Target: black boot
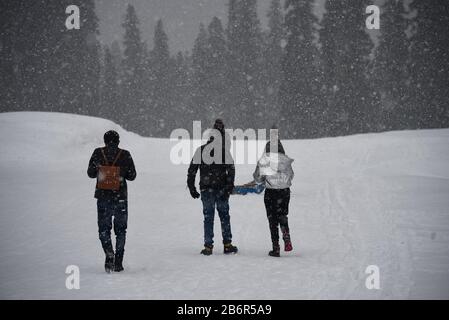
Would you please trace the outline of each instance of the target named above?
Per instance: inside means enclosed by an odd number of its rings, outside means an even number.
[[[114,267],[114,272],[120,272],[124,270],[122,263],[123,261],[123,255],[117,255],[115,256]]]
[[[213,251],[213,245],[205,245],[203,250],[200,253],[207,256],[212,255]]]
[[[238,252],[238,248],[237,247],[232,245],[232,243],[226,243],[228,244],[224,244],[224,254],[230,254],[234,253],[234,254]]]
[[[279,244],[273,244],[273,250],[269,251],[269,256],[276,257],[280,257],[280,248]]]
[[[105,263],[105,270],[107,273],[111,273],[114,269],[114,259],[115,261],[114,254],[112,253],[108,253],[106,254]]]

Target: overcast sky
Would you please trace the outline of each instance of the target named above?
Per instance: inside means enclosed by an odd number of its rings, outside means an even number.
[[[100,40],[107,44],[115,40],[122,44],[123,32],[122,24],[126,8],[128,3],[132,4],[136,9],[140,24],[140,29],[142,33],[142,37],[148,44],[151,49],[152,43],[154,29],[157,19],[162,18],[165,30],[168,33],[170,49],[172,53],[179,51],[191,50],[195,39],[198,33],[199,23],[202,22],[207,25],[211,20],[213,16],[219,17],[225,25],[227,22],[227,8],[228,0],[96,0],[97,12],[100,22]],[[259,18],[265,28],[267,20],[266,16],[271,0],[258,0],[258,4]],[[324,0],[317,0],[320,4]]]

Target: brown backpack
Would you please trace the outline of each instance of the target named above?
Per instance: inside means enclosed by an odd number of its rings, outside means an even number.
[[[101,149],[102,154],[106,165],[99,166],[98,174],[97,187],[98,189],[107,190],[112,190],[116,191],[120,189],[120,167],[115,165],[121,154],[121,150],[120,149],[113,163],[109,167],[108,161],[104,152],[104,149]]]

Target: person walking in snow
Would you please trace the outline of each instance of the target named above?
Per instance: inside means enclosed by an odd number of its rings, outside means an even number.
[[[97,201],[98,225],[99,237],[103,249],[106,256],[105,261],[105,268],[106,272],[120,272],[124,270],[123,265],[124,249],[125,245],[128,214],[127,187],[127,180],[132,181],[136,178],[136,172],[133,160],[129,151],[117,148],[120,142],[119,134],[115,131],[110,130],[104,134],[104,139],[105,147],[95,149],[90,159],[87,172],[88,176],[97,179],[95,194]],[[116,237],[115,254],[111,239],[111,230],[113,226]]]
[[[229,139],[226,139],[223,120],[217,119],[214,124],[212,134],[207,143],[197,149],[188,169],[187,180],[187,185],[191,195],[194,199],[201,198],[203,206],[204,224],[204,248],[200,253],[204,255],[211,255],[213,251],[214,224],[215,208],[216,206],[221,223],[224,251],[225,254],[235,253],[238,251],[237,247],[232,245],[232,237],[229,210],[229,198],[234,186],[235,169],[233,160],[228,147]],[[198,193],[195,184],[195,179],[198,168],[200,172],[200,179],[199,184],[201,193]]]
[[[265,188],[264,201],[268,219],[273,249],[269,252],[269,256],[280,257],[279,232],[279,225],[282,232],[284,243],[284,247],[285,251],[291,251],[292,247],[288,222],[288,215],[290,196],[290,190],[291,182],[294,176],[292,165],[293,160],[287,156],[281,142],[277,138],[277,149],[275,146],[271,147],[269,141],[266,145],[264,153],[258,163],[253,176],[256,183],[265,183]]]

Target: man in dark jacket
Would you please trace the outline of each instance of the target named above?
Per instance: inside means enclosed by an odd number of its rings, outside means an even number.
[[[95,149],[90,159],[88,167],[87,173],[90,178],[97,178],[97,183],[95,193],[95,197],[97,202],[99,237],[106,256],[105,265],[106,272],[114,271],[118,272],[123,271],[123,261],[128,215],[127,188],[126,180],[133,181],[136,177],[136,172],[133,160],[129,152],[118,148],[120,142],[118,133],[112,130],[105,133],[104,138],[105,147]],[[104,190],[99,187],[98,179],[99,167],[112,164],[116,160],[114,165],[120,168],[120,185],[118,190]],[[113,224],[116,237],[116,250],[114,254],[111,238],[111,232]]]
[[[229,210],[229,197],[234,187],[235,170],[233,160],[230,153],[225,135],[223,120],[217,119],[214,125],[214,132],[219,139],[215,139],[213,135],[206,144],[197,149],[188,170],[187,184],[191,195],[194,199],[201,198],[203,204],[204,226],[204,248],[200,253],[206,255],[211,255],[213,250],[213,233],[215,209],[216,206],[221,223],[222,233],[225,254],[237,252],[237,247],[232,245],[232,237]],[[199,168],[200,174],[200,180],[199,182],[201,195],[197,191],[195,184],[195,177]],[[217,155],[218,161],[214,158]]]

